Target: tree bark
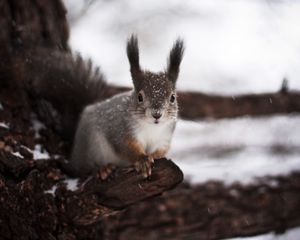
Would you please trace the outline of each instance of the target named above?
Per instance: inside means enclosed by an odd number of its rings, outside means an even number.
[[[1,46],[5,46],[9,49],[14,50],[30,49],[36,47],[44,47],[63,50],[68,50],[68,43],[69,31],[66,16],[66,10],[63,4],[60,0],[46,1],[48,0],[0,0],[0,24],[1,28],[0,39]]]

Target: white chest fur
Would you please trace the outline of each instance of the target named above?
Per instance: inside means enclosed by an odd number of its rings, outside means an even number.
[[[168,148],[170,144],[172,136],[174,129],[173,124],[174,126],[174,122],[171,121],[157,124],[140,121],[137,125],[136,129],[135,130],[135,136],[139,143],[143,146],[146,153],[147,154],[151,154],[160,149]]]

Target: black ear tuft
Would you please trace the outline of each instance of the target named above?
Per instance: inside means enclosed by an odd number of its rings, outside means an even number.
[[[167,69],[167,73],[171,81],[175,84],[178,77],[180,66],[183,56],[185,47],[184,46],[184,41],[180,38],[178,38],[175,42],[170,52],[170,54],[168,60]]]
[[[136,36],[137,35],[132,34],[130,38],[128,39],[127,44],[127,54],[130,65],[131,74],[133,75],[139,72],[140,70],[139,57],[138,40]]]

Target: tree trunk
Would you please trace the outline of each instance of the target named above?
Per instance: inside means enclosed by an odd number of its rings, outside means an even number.
[[[50,1],[46,0],[0,0],[0,24],[1,28],[0,39],[1,46],[6,46],[6,48],[14,50],[19,50],[36,47],[44,47],[64,50],[68,50],[68,43],[69,31],[66,19],[66,10],[63,4],[60,0],[54,0]]]

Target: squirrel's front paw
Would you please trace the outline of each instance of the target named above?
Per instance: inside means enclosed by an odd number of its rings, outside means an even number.
[[[134,166],[137,172],[141,172],[143,177],[146,178],[150,176],[151,174],[151,167],[154,162],[154,160],[153,158],[148,156],[144,156],[134,163]]]
[[[111,175],[116,168],[117,167],[113,164],[108,164],[106,165],[101,167],[98,172],[98,176],[103,180],[106,180],[110,175],[111,177]]]

